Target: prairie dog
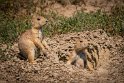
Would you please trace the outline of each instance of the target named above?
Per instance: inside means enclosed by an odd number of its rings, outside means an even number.
[[[99,57],[98,50],[97,46],[96,46],[92,44],[87,45],[89,46],[84,47],[82,46],[80,41],[76,41],[76,45],[74,47],[74,49],[73,49],[67,53],[68,57],[67,55],[67,64],[70,64],[75,63],[77,67],[78,66],[83,66],[84,68],[88,68],[90,70],[95,70],[93,69],[97,66]]]
[[[85,68],[86,66],[86,57],[84,53],[83,54],[84,47],[81,46],[80,42],[77,41],[75,47],[74,45],[74,49],[70,50],[67,54],[67,64],[73,64],[78,67],[81,68]]]
[[[20,52],[20,53],[24,58],[28,59],[29,62],[33,64],[36,63],[34,59],[35,59],[35,53],[38,47],[39,50],[40,48],[40,51],[44,52],[42,53],[46,55],[48,49],[50,51],[49,45],[48,47],[46,40],[45,42],[44,38],[43,33],[42,31],[43,27],[48,21],[47,19],[41,16],[36,16],[38,15],[34,16],[33,16],[31,21],[32,25],[31,29],[27,30],[20,36],[18,44]]]

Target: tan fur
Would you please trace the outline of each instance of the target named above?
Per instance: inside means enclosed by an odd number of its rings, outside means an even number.
[[[47,19],[43,18],[45,17],[39,16],[34,16],[32,19],[32,28],[23,33],[20,37],[19,40],[18,44],[20,52],[23,56],[27,58],[29,62],[33,64],[37,62],[34,61],[35,57],[35,52],[37,49],[38,47],[40,50],[41,52],[42,50],[45,55],[47,52],[47,50],[51,50],[50,49],[46,42],[43,38],[42,32],[41,30],[46,23],[47,23]]]
[[[80,58],[77,54],[75,50],[71,50],[73,51],[68,52],[67,61],[67,65],[71,65],[75,60],[75,65],[80,68],[84,68],[84,63],[83,59]]]
[[[80,42],[81,41],[76,40],[76,45],[74,47],[74,49],[73,49],[67,53],[67,63],[68,65],[73,63],[75,60],[75,65],[80,68],[84,68],[84,60],[81,58],[80,57],[77,53],[80,51],[84,52],[83,51],[84,48],[86,48],[82,46]]]
[[[82,59],[83,58],[80,58],[77,54],[77,53],[82,52],[83,52],[85,56],[85,60],[84,61],[87,61],[86,62],[87,68],[92,71],[92,69],[93,71],[96,66],[97,66],[98,62],[98,55],[97,51],[98,51],[95,47],[95,46],[91,44],[91,46],[89,43],[89,46],[85,47],[82,46],[80,41],[78,40],[76,40],[76,44],[73,50],[71,51],[69,51],[67,60],[67,64],[71,64],[74,60],[76,60],[76,64],[79,65],[85,64],[83,66],[86,64],[81,62],[83,61]]]
[[[70,51],[66,54],[69,56],[66,57],[67,61],[68,66],[69,65],[76,60],[77,56],[76,51],[74,50]]]

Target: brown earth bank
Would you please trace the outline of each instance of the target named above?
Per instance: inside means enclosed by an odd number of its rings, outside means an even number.
[[[58,13],[58,15],[61,15],[66,17],[70,17],[74,15],[77,11],[82,11],[88,13],[90,13],[95,12],[99,10],[108,14],[110,14],[112,10],[112,8],[116,6],[117,4],[118,6],[123,4],[123,1],[119,0],[74,0],[69,2],[73,2],[69,4],[70,3],[66,4],[68,2],[65,2],[65,5],[62,5],[62,1],[64,4],[64,0],[61,1],[61,0],[60,1],[60,3],[56,3],[48,5],[45,6],[43,10],[43,12],[48,12],[48,14],[50,10],[51,11]]]
[[[4,61],[0,60],[0,83],[47,83],[124,83],[124,55],[121,49],[120,48],[124,45],[124,41],[123,38],[119,37],[110,37],[102,30],[96,30],[92,31],[89,31],[70,33],[65,34],[57,35],[51,38],[45,38],[52,49],[52,51],[50,54],[48,51],[48,57],[45,57],[41,56],[35,60],[38,62],[34,65],[29,64],[27,61],[19,60],[21,59],[17,58],[18,54],[18,48],[17,44],[15,44],[7,49],[6,45],[1,45],[1,49],[5,52],[4,53],[0,55],[0,56],[4,56],[11,57],[11,59],[6,61]],[[99,47],[100,56],[98,65],[96,69],[92,71],[89,71],[86,69],[76,67],[73,65],[66,65],[65,62],[59,60],[60,57],[66,56],[66,50],[67,50],[71,47],[73,48],[75,44],[75,41],[71,39],[73,38],[71,37],[79,38],[83,40],[82,45],[88,45],[88,42],[92,43],[93,44],[100,46]],[[87,42],[83,42],[86,41],[88,41]]]
[[[41,12],[45,13],[49,13],[50,11],[58,13],[58,15],[63,15],[67,17],[70,17],[74,15],[75,13],[76,12],[80,10],[81,11],[88,12],[86,13],[92,12],[96,12],[97,10],[101,10],[103,12],[110,13],[112,11],[113,7],[118,6],[120,6],[124,4],[124,1],[122,0],[32,0],[28,1],[20,0],[21,1],[12,0],[10,1],[8,0],[4,1],[0,1],[0,11],[4,12],[8,15],[11,15],[15,17],[24,16],[30,15],[35,12],[37,13],[41,13]]]

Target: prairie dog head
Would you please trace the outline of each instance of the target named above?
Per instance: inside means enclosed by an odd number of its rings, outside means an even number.
[[[48,20],[42,16],[33,16],[31,21],[32,25],[32,28],[39,29],[43,26],[48,22]]]
[[[76,52],[77,52],[77,51],[85,49],[86,45],[87,44],[84,44],[88,42],[85,40],[80,39],[82,38],[76,37],[71,37],[71,39],[75,41],[74,45],[75,43],[74,48]]]

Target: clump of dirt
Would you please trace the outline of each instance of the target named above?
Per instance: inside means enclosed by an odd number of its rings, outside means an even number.
[[[48,38],[46,39],[48,43],[52,49],[52,51],[50,54],[48,51],[48,57],[40,57],[36,59],[37,63],[38,64],[32,65],[26,61],[21,60],[17,58],[18,49],[16,43],[11,50],[14,49],[15,49],[15,51],[12,59],[7,61],[0,61],[1,62],[0,67],[0,83],[9,82],[16,83],[14,82],[25,83],[32,83],[39,82],[37,83],[58,82],[69,82],[88,83],[86,82],[94,83],[98,82],[101,83],[105,82],[106,83],[111,83],[115,82],[119,83],[123,83],[124,81],[124,56],[119,49],[123,44],[124,46],[124,40],[120,37],[110,37],[102,30],[95,30],[93,31],[78,32],[59,35],[57,35],[51,38]],[[58,60],[62,57],[67,55],[66,54],[67,50],[74,47],[75,43],[75,41],[71,38],[79,38],[83,40],[82,45],[86,46],[88,45],[87,41],[88,42],[98,45],[100,49],[99,50],[101,54],[100,55],[99,63],[97,68],[93,71],[92,72],[82,68],[78,68],[72,65],[66,65],[64,61]],[[16,56],[15,54],[16,52]]]

